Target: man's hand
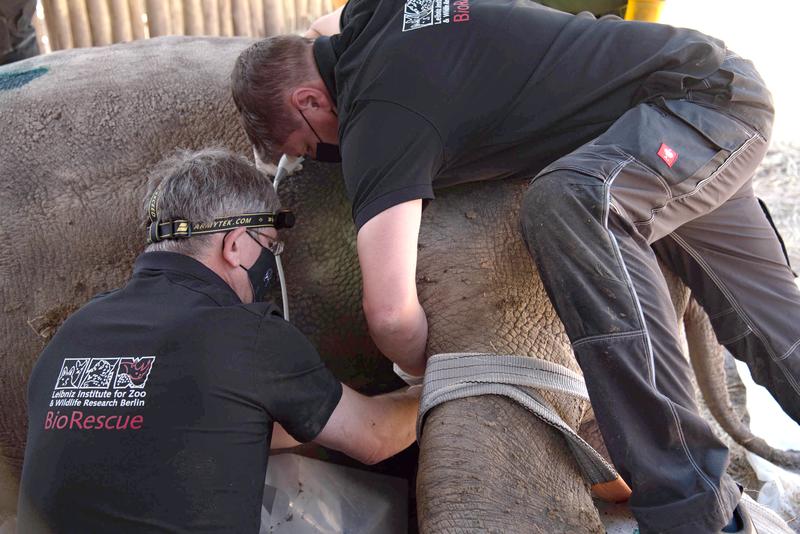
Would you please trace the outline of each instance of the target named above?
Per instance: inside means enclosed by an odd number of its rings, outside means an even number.
[[[426,363],[425,350],[427,339],[427,319],[418,299],[416,285],[417,246],[421,215],[422,200],[417,199],[394,206],[382,212],[368,221],[360,230],[357,237],[357,246],[363,281],[363,306],[371,336],[380,350],[407,373],[416,376],[423,375]]]
[[[339,8],[317,19],[313,22],[308,30],[302,35],[305,37],[314,39],[320,36],[328,36],[340,33],[340,19],[344,6]]]
[[[270,446],[271,450],[291,448],[301,445],[301,443],[294,439],[288,433],[279,423],[275,422],[273,426],[272,436]]]
[[[313,441],[320,445],[340,451],[366,464],[371,465],[390,457],[403,450],[413,443],[416,438],[415,428],[421,390],[420,385],[406,388],[390,393],[373,397],[365,397],[343,384],[342,397],[322,431]]]

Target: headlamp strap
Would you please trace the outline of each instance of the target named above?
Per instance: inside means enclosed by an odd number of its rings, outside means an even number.
[[[153,222],[158,220],[157,207],[158,203],[158,199],[160,188],[157,187],[153,192],[148,203],[148,213],[149,221]]]
[[[237,215],[229,217],[218,218],[209,223],[192,223],[188,220],[180,219],[168,221],[161,221],[154,219],[148,224],[147,233],[148,244],[167,239],[182,239],[190,236],[229,231],[238,227],[253,228],[272,228],[279,229],[292,227],[295,222],[295,216],[291,210],[285,209],[276,213],[270,212],[265,212]],[[151,197],[151,208],[157,200],[157,194]]]

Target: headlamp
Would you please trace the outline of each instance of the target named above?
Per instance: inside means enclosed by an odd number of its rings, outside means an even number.
[[[147,227],[147,244],[155,243],[167,239],[181,239],[193,236],[219,232],[226,232],[239,227],[250,228],[273,228],[277,229],[290,228],[295,224],[295,216],[291,210],[283,209],[276,213],[270,212],[263,212],[237,215],[215,219],[208,223],[193,223],[184,219],[162,221],[158,219],[151,219]]]
[[[160,189],[157,187],[149,199],[148,206],[147,244],[151,244],[167,239],[183,239],[198,235],[229,231],[235,228],[271,228],[280,229],[293,227],[295,223],[295,216],[291,210],[283,209],[276,212],[261,212],[218,218],[208,223],[194,223],[185,219],[180,219],[161,221],[158,217],[158,200]],[[279,251],[274,257],[277,267],[283,305],[283,315],[285,320],[289,321],[288,294]],[[282,157],[277,175],[286,174],[285,161]],[[277,193],[278,175],[273,185]]]
[[[295,216],[291,210],[283,209],[276,212],[260,212],[219,218],[207,223],[193,223],[185,219],[180,219],[161,221],[158,217],[157,212],[159,189],[155,189],[148,204],[147,244],[151,244],[167,239],[184,239],[192,236],[220,232],[226,232],[238,227],[251,228],[291,228],[295,222]]]

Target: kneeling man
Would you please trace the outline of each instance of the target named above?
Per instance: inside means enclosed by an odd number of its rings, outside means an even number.
[[[149,214],[148,246],[135,263],[132,277],[124,287],[95,297],[66,321],[39,358],[30,378],[28,396],[29,428],[20,495],[18,523],[20,532],[258,532],[268,450],[312,440],[370,464],[395,454],[413,442],[419,391],[404,390],[368,399],[336,381],[308,340],[281,316],[274,304],[262,301],[276,276],[276,256],[281,250],[277,229],[291,224],[289,213],[281,210],[269,180],[244,159],[223,150],[209,149],[194,153],[181,152],[165,162],[151,181],[145,207]]]

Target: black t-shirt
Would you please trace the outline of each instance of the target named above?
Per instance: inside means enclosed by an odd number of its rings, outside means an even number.
[[[257,532],[273,422],[279,422],[297,441],[310,441],[320,432],[341,398],[341,387],[304,336],[281,317],[275,305],[265,303],[243,304],[230,287],[212,271],[188,256],[165,252],[150,252],[138,257],[131,280],[121,289],[96,297],[64,323],[38,360],[30,378],[28,394],[29,430],[20,494],[18,523],[20,532]]]
[[[596,19],[588,12],[575,16],[523,0],[350,0],[341,17],[341,34],[317,38],[313,53],[321,76],[337,102],[343,170],[357,228],[373,216],[394,205],[417,198],[433,198],[433,189],[471,181],[527,176],[598,135],[634,104],[657,95],[675,96],[719,68],[725,52],[724,43],[692,30],[608,17]]]

